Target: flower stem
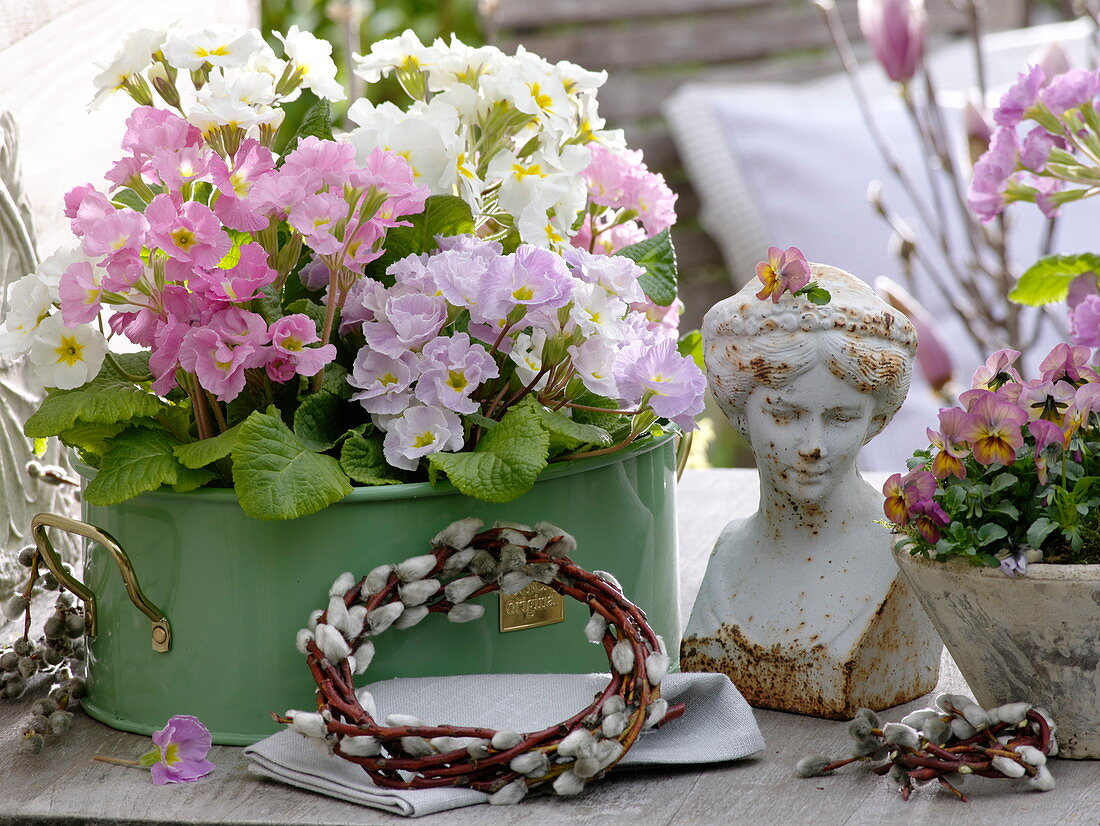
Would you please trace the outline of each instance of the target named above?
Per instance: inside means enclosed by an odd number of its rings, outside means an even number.
[[[143,768],[139,761],[131,760],[126,760],[105,755],[93,755],[94,760],[111,764],[125,766]]]

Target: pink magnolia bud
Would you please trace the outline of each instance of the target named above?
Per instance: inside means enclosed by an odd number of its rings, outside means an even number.
[[[969,157],[972,165],[987,151],[992,135],[992,125],[990,121],[988,112],[980,102],[971,97],[964,108],[963,113],[964,126],[967,139]]]
[[[926,39],[927,19],[923,0],[858,0],[859,23],[864,36],[887,75],[895,82],[906,83],[913,77],[922,59]]]

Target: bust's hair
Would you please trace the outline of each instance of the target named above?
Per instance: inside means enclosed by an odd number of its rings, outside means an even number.
[[[762,285],[754,278],[736,294],[713,306],[704,319],[702,329],[709,387],[726,416],[747,436],[744,414],[750,393],[760,384],[777,390],[823,362],[831,373],[860,392],[872,394],[876,404],[867,440],[879,432],[902,405],[909,387],[917,340],[915,329],[906,317],[883,301],[864,282],[835,267],[811,263],[811,278],[831,293],[830,303],[818,307],[804,298],[785,294],[778,303],[754,297]]]

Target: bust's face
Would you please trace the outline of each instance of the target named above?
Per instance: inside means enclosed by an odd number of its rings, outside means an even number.
[[[761,385],[751,391],[745,411],[747,428],[762,480],[767,479],[797,502],[816,503],[825,499],[848,478],[871,425],[875,404],[873,397],[860,392],[831,373],[826,365],[820,364],[777,390]]]

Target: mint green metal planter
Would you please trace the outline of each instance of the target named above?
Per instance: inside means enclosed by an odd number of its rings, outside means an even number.
[[[215,743],[239,745],[253,742],[278,730],[269,713],[312,707],[314,683],[293,641],[312,610],[325,607],[329,585],[344,570],[361,576],[375,566],[427,552],[431,537],[450,522],[468,516],[531,523],[547,519],[575,535],[580,545],[573,558],[585,568],[611,571],[666,641],[670,651],[678,651],[679,640],[674,487],[675,461],[672,436],[618,453],[552,466],[529,493],[505,505],[491,505],[427,483],[360,489],[318,514],[282,523],[246,517],[231,490],[204,489],[186,494],[158,490],[113,507],[84,506],[84,520],[113,536],[129,556],[142,591],[170,622],[170,650],[154,651],[151,619],[134,606],[111,555],[98,542],[89,542],[84,580],[97,602],[97,636],[89,642],[88,693],[82,704],[91,716],[115,728],[148,734],[175,714],[195,714],[212,730]],[[384,633],[365,682],[397,677],[476,673],[603,671],[608,667],[603,649],[587,642],[582,631],[590,612],[567,598],[564,623],[501,634],[498,629],[497,595],[484,598],[486,613],[480,620],[457,626],[434,614],[413,630]]]

